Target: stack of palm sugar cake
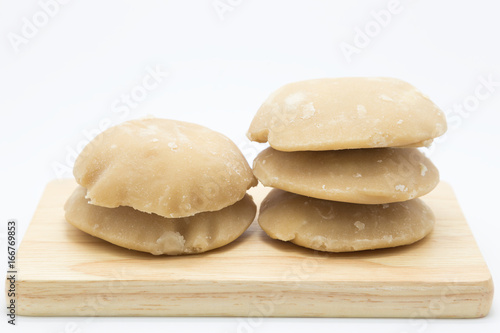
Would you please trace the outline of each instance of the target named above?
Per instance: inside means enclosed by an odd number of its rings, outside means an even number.
[[[444,113],[424,95],[408,83],[392,78],[327,78],[291,83],[275,91],[258,110],[247,134],[250,140],[269,143],[270,147],[261,152],[254,161],[254,175],[266,186],[275,187],[262,202],[258,222],[270,237],[313,249],[334,252],[355,251],[399,246],[416,242],[431,232],[435,220],[433,212],[419,197],[431,191],[439,182],[438,169],[416,148],[430,145],[433,139],[443,134],[447,127]]]
[[[125,248],[152,253],[173,255],[204,252],[230,243],[243,233],[253,221],[256,213],[256,207],[251,197],[246,194],[247,189],[257,184],[249,165],[235,144],[223,135],[201,126],[185,122],[151,118],[126,122],[104,131],[85,147],[75,162],[74,175],[80,185],[69,198],[65,206],[67,221],[84,232]]]

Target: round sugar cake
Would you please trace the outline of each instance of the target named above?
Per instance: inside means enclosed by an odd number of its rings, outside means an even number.
[[[270,146],[281,151],[327,150],[384,147],[417,147],[430,145],[433,139],[445,133],[447,127],[445,115],[432,101],[410,84],[394,78],[377,78],[349,77],[345,78],[324,78],[290,83],[280,88],[270,95],[257,112],[246,135],[250,140],[260,142],[269,142]]]
[[[420,199],[415,199],[403,202],[375,205],[364,205],[323,200],[307,197],[274,188],[262,202],[258,219],[260,225],[265,232],[272,238],[284,241],[289,241],[297,245],[316,250],[332,252],[344,252],[393,247],[410,244],[420,240],[432,231],[435,220],[432,210]]]
[[[248,228],[254,219],[256,212],[256,207],[251,196],[245,195],[240,201],[218,211],[200,213],[193,216],[180,218],[167,218],[154,214],[144,213],[129,207],[106,208],[90,204],[85,197],[86,189],[79,186],[68,199],[64,207],[66,220],[75,227],[93,236],[97,237],[124,248],[151,253],[155,255],[175,255],[200,253],[223,246],[235,240]]]

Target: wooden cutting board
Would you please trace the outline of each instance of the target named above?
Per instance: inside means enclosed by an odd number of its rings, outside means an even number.
[[[389,317],[468,318],[485,316],[491,307],[493,292],[492,278],[449,185],[442,183],[424,199],[433,209],[437,218],[435,229],[427,238],[412,245],[397,248],[353,253],[331,254],[305,249],[292,244],[270,239],[255,222],[237,241],[222,248],[204,254],[177,257],[159,256],[124,249],[83,233],[67,223],[64,218],[63,204],[76,185],[73,179],[49,182],[20,247],[18,254],[17,313],[21,315],[44,316],[234,316],[251,317],[274,316],[319,317]],[[258,205],[269,190],[258,186],[250,191]]]

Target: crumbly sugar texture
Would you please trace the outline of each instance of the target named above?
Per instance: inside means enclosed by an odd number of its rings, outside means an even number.
[[[107,208],[89,204],[85,196],[87,191],[82,187],[78,187],[67,201],[64,208],[66,220],[75,227],[93,236],[97,237],[124,248],[151,253],[155,255],[175,255],[200,253],[223,246],[235,240],[247,229],[254,219],[256,212],[256,207],[250,195],[246,195],[236,203],[218,211],[200,213],[190,217],[178,218],[166,218],[158,215],[141,212],[130,207]]]
[[[153,213],[170,218],[185,217],[207,211],[216,211],[233,204],[243,198],[247,189],[258,184],[250,167],[238,147],[229,139],[221,134],[202,126],[186,122],[154,118],[127,121],[103,132],[93,139],[82,151],[75,162],[74,173],[77,182],[87,189],[86,197],[95,205],[111,208],[122,206],[129,206],[146,213]]]
[[[270,146],[280,151],[329,150],[384,147],[418,147],[430,145],[433,139],[443,134],[447,129],[445,114],[427,97],[410,84],[394,78],[371,78],[350,77],[346,78],[330,78],[309,80],[287,84],[270,95],[257,112],[246,135],[250,140],[260,142],[269,142]]]
[[[263,185],[277,188],[303,195],[321,199],[364,204],[379,204],[409,200],[423,195],[435,188],[439,181],[439,174],[437,169],[430,160],[416,148],[388,148],[358,149],[327,151],[310,151],[284,152],[276,150],[270,147],[261,152],[254,161],[254,173]]]
[[[421,199],[415,199],[403,202],[375,205],[363,205],[324,200],[307,197],[277,189],[273,189],[262,203],[258,220],[261,227],[271,238],[289,242],[308,248],[321,251],[336,252],[345,252],[394,247],[413,243],[423,238],[431,232],[435,222],[435,218],[431,209]]]

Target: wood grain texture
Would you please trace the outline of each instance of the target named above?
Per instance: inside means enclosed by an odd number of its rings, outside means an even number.
[[[398,248],[338,254],[329,254],[306,249],[292,244],[270,239],[260,228],[256,222],[236,241],[222,248],[198,255],[172,257],[152,255],[124,249],[88,235],[73,227],[64,220],[63,204],[77,184],[72,180],[58,180],[48,184],[31,223],[22,241],[18,254],[18,314],[37,316],[222,316],[373,317],[473,318],[485,316],[491,307],[493,292],[492,278],[449,185],[442,183],[423,199],[434,209],[437,220],[435,229],[427,238],[414,244]],[[250,191],[258,205],[268,192],[267,188],[257,187]]]

